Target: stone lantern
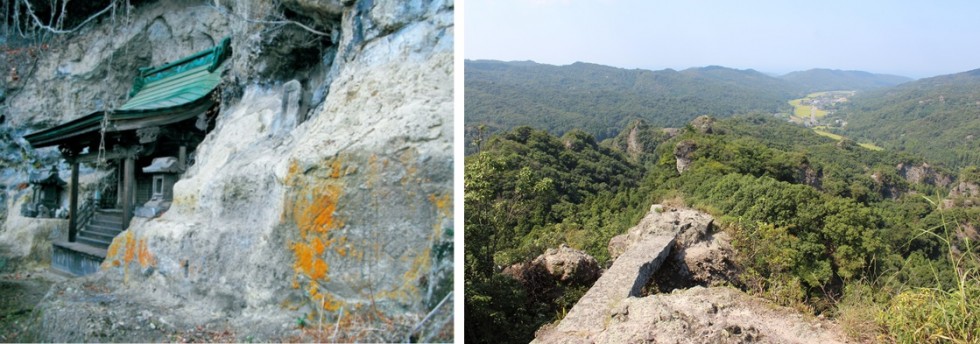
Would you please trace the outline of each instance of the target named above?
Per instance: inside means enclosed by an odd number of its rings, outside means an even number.
[[[67,183],[58,177],[58,172],[56,168],[52,167],[47,177],[34,177],[30,178],[29,182],[33,187],[33,202],[27,205],[27,209],[22,209],[22,215],[28,217],[53,218],[61,202],[61,192]]]
[[[136,216],[148,218],[156,217],[169,209],[173,199],[173,188],[178,176],[184,170],[176,157],[161,157],[159,158],[154,158],[150,166],[144,167],[142,171],[148,174],[152,174],[152,197],[142,206],[137,208],[135,212]]]

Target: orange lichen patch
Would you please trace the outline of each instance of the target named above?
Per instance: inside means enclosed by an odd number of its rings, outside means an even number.
[[[319,255],[323,253],[326,247],[326,245],[322,239],[318,237],[314,237],[311,243],[311,246],[315,254]]]
[[[120,247],[126,245],[124,242],[126,237],[125,233],[124,235],[117,238],[111,243],[107,250],[107,262],[111,259],[118,261],[117,257],[119,252]]]
[[[307,291],[310,295],[311,299],[319,306],[322,307],[323,310],[332,312],[338,310],[341,304],[335,300],[332,296],[328,294],[320,293],[318,286],[315,282],[311,281],[309,287]]]
[[[116,238],[107,250],[107,255],[102,267],[110,267],[127,266],[131,263],[135,262],[144,268],[157,265],[157,261],[151,252],[145,239],[136,239],[134,232],[130,231],[126,231]]]
[[[430,194],[428,198],[430,202],[435,206],[438,212],[442,214],[446,218],[452,217],[452,209],[451,194],[446,194],[442,196],[437,196],[434,194]]]
[[[137,245],[137,259],[140,265],[144,268],[156,265],[156,259],[151,253],[145,239],[140,239]]]
[[[284,222],[291,221],[297,226],[299,236],[296,241],[289,244],[295,258],[294,266],[293,287],[298,289],[305,285],[304,290],[312,304],[327,311],[337,310],[341,305],[329,292],[321,289],[322,283],[330,281],[330,259],[346,256],[350,250],[345,246],[346,238],[341,235],[337,235],[336,230],[344,227],[343,220],[336,216],[339,200],[342,195],[344,186],[342,178],[349,171],[357,171],[354,167],[344,165],[341,158],[324,160],[318,167],[303,170],[296,161],[291,162],[284,183],[290,188],[281,220]]]
[[[123,254],[123,260],[125,263],[129,263],[133,261],[136,255],[136,242],[133,238],[132,232],[128,231],[126,237],[124,238],[125,242],[125,250]]]
[[[297,199],[291,204],[293,218],[299,229],[301,235],[305,240],[311,232],[320,233],[324,233],[332,229],[338,228],[342,226],[342,222],[335,219],[334,214],[336,210],[338,200],[341,194],[342,190],[340,185],[328,185],[330,184],[317,187],[310,192],[304,197],[302,193],[298,195]]]
[[[314,250],[309,244],[301,243],[295,243],[292,248],[297,261],[294,264],[294,270],[295,272],[304,274],[310,278],[315,280],[319,279],[326,278],[326,263],[316,255]]]

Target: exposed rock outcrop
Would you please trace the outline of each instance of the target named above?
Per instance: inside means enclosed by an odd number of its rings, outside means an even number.
[[[728,287],[675,289],[669,294],[640,295],[640,287],[652,278],[656,280],[664,269],[675,269],[674,275],[661,277],[678,278],[682,267],[686,278],[699,284],[723,284],[734,278],[731,247],[725,234],[713,232],[712,217],[694,210],[670,208],[654,205],[640,223],[625,234],[612,238],[609,248],[611,255],[618,258],[596,283],[558,325],[545,325],[536,334],[535,343],[626,343],[639,342],[700,343],[705,342],[738,343],[758,342],[765,343],[845,343],[842,332],[829,322],[805,318],[792,309],[779,306]]]
[[[734,259],[735,253],[729,235],[724,232],[719,232],[717,227],[713,225],[713,219],[705,213],[682,209],[677,210],[691,225],[680,232],[669,257],[662,267],[652,276],[646,288],[651,293],[662,292],[669,292],[675,289],[697,286],[708,286],[739,285],[738,272]]]
[[[698,241],[711,230],[713,219],[710,215],[690,209],[668,207],[658,204],[654,204],[647,215],[635,226],[629,229],[625,234],[617,235],[610,240],[607,248],[613,261],[632,246],[650,236],[654,236],[667,232],[678,231],[678,246],[690,245]]]
[[[673,226],[680,226],[680,231],[668,258],[660,269],[653,275],[647,288],[653,288],[662,292],[699,285],[704,286],[715,286],[729,284],[737,284],[737,270],[733,259],[735,254],[727,233],[717,231],[711,216],[691,209],[668,208],[661,205],[652,205],[651,213],[667,214],[663,216],[647,216],[641,222],[626,233],[612,238],[608,246],[610,256],[614,259],[624,252],[631,245],[647,236],[653,235]]]
[[[539,331],[534,342],[545,343],[586,340],[603,331],[604,323],[600,320],[608,317],[613,307],[626,298],[639,296],[645,284],[667,258],[679,233],[692,226],[688,214],[682,214],[676,211],[664,212],[660,205],[654,205],[651,210],[638,225],[629,230],[627,237],[616,240],[616,245],[623,245],[625,249],[616,248],[618,252],[615,262],[576,304],[562,321],[551,331]]]
[[[190,0],[160,1],[148,6],[135,6],[127,16],[120,12],[116,18],[105,18],[100,25],[85,27],[79,34],[68,37],[56,37],[37,61],[36,69],[25,74],[18,83],[10,86],[19,89],[7,98],[9,124],[18,127],[30,127],[38,129],[44,126],[62,123],[93,111],[112,108],[122,104],[139,67],[162,64],[212,46],[231,31],[229,20],[218,11],[210,10],[200,1]]]
[[[898,199],[904,194],[908,192],[908,184],[903,180],[889,173],[883,173],[880,171],[873,171],[869,177],[873,182],[875,187],[875,191],[883,196],[883,197],[891,199]]]
[[[693,159],[693,154],[697,148],[696,143],[689,140],[684,140],[677,143],[674,150],[674,156],[676,160],[676,166],[678,173],[682,173],[686,171]]]
[[[513,277],[528,287],[539,289],[540,286],[529,286],[529,284],[536,284],[543,283],[551,285],[559,283],[590,286],[600,275],[600,268],[597,260],[583,251],[577,250],[562,244],[558,249],[550,249],[529,262],[516,264],[506,268],[502,273]]]
[[[714,126],[715,120],[711,117],[706,115],[698,116],[698,117],[691,121],[691,125],[698,133],[705,134],[710,134],[714,133]]]
[[[769,302],[746,294],[735,289],[724,287],[702,288],[703,286],[640,298],[629,298],[622,301],[608,318],[596,320],[606,322],[605,330],[586,341],[570,337],[566,343],[659,343],[663,342],[672,343],[845,343],[846,339],[836,325],[826,321],[808,318],[789,308],[776,306]]]
[[[6,190],[0,189],[2,193],[0,200],[6,204],[2,207],[7,209],[6,213],[0,215],[0,262],[0,272],[24,270],[31,270],[35,268],[44,268],[50,265],[52,257],[52,242],[67,238],[68,219],[58,218],[47,218],[25,217],[20,211],[33,195],[31,186],[21,182],[14,185],[12,189]],[[92,172],[80,177],[80,194],[87,194],[93,192],[98,180],[106,174]],[[10,176],[8,180],[18,181],[21,177],[26,179],[25,169],[20,168],[13,171],[22,172],[24,176]],[[62,198],[67,199],[67,192],[63,192]],[[69,173],[64,173],[62,179],[67,178]]]
[[[960,181],[952,189],[943,203],[946,208],[957,206],[969,207],[971,206],[980,205],[980,184],[970,181]]]
[[[912,184],[924,184],[942,187],[945,188],[953,182],[950,177],[939,172],[926,163],[917,166],[900,163],[896,167],[900,175],[908,182]]]
[[[808,185],[817,189],[822,189],[822,182],[823,174],[821,170],[814,169],[808,162],[803,162],[799,167],[797,171],[796,181],[803,184]]]
[[[640,125],[636,124],[631,128],[627,137],[626,153],[631,157],[635,159],[643,152],[645,148],[642,143],[639,142],[638,138],[640,129]]]

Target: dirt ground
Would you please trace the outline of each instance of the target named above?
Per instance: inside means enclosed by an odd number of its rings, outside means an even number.
[[[33,326],[31,314],[35,307],[42,299],[55,282],[64,281],[65,277],[43,270],[36,271],[4,274],[0,274],[0,342],[30,342],[35,341],[30,335],[27,330]]]

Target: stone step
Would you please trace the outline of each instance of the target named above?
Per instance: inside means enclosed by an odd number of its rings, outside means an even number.
[[[103,225],[92,223],[90,223],[84,227],[83,230],[97,232],[113,236],[113,237],[117,235],[122,231],[119,226],[114,225],[110,226]]]
[[[122,222],[122,217],[121,213],[119,214],[108,214],[100,213],[96,212],[93,216],[92,218],[95,219],[100,219],[109,221]]]
[[[83,236],[76,237],[76,242],[81,243],[98,248],[106,249],[111,245],[111,240],[107,241],[89,237]]]
[[[115,233],[105,233],[97,231],[87,230],[87,229],[79,232],[77,237],[82,237],[111,243],[116,235]]]
[[[104,217],[93,217],[90,221],[90,223],[106,227],[117,228],[121,228],[122,224],[121,220],[102,218]]]
[[[78,242],[54,242],[52,245],[53,249],[52,260],[52,268],[59,271],[69,274],[79,276],[87,275],[98,271],[100,266],[106,255],[106,249],[95,247]]]

